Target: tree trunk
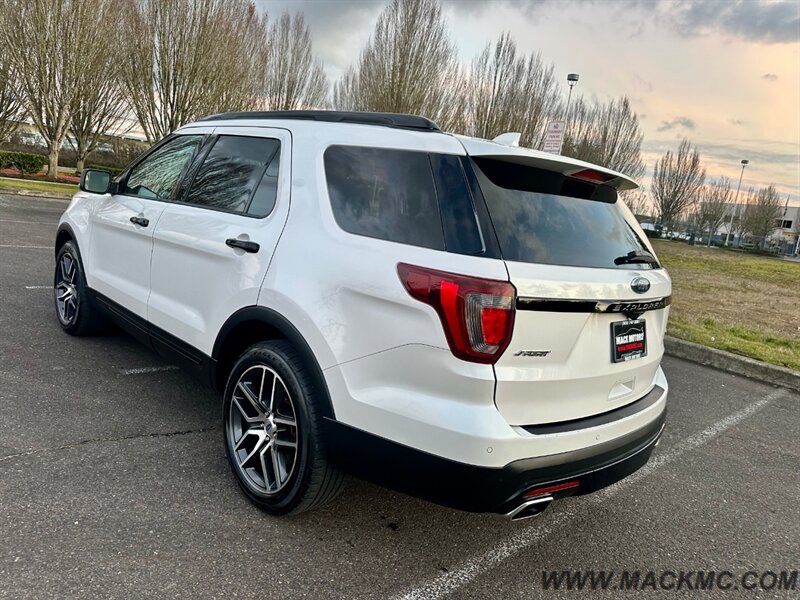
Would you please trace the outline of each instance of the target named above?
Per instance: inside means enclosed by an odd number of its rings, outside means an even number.
[[[58,169],[59,147],[55,142],[50,147],[48,156],[49,160],[47,175],[48,179],[55,179],[58,174]]]
[[[82,136],[78,135],[76,137],[76,148],[75,146],[76,154],[76,170],[79,174],[83,171],[85,164],[86,159],[89,153],[86,149],[86,146],[83,142]]]

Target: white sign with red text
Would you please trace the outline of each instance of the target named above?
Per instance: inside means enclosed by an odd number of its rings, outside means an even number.
[[[545,136],[543,151],[560,154],[562,146],[565,126],[565,121],[551,121],[548,125]]]

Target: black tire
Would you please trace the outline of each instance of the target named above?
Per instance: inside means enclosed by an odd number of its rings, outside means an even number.
[[[323,419],[320,408],[325,390],[318,390],[304,361],[289,342],[277,340],[259,343],[249,348],[238,360],[231,371],[225,390],[223,406],[223,434],[227,455],[232,469],[242,490],[260,508],[273,515],[296,514],[319,506],[335,497],[343,487],[343,474],[328,460],[323,432]],[[292,460],[292,440],[296,450]]]
[[[62,329],[70,335],[79,336],[84,336],[97,333],[103,329],[106,323],[106,319],[94,302],[88,291],[81,258],[76,244],[71,240],[64,243],[57,252],[54,276],[54,301],[57,319]]]

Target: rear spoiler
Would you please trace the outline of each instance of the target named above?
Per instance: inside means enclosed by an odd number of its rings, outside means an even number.
[[[587,172],[595,172],[607,178],[602,182],[619,191],[633,190],[639,187],[637,182],[621,173],[596,165],[575,159],[554,154],[516,146],[511,146],[491,141],[454,134],[470,156],[491,158],[557,172],[569,176],[577,176],[582,179]]]

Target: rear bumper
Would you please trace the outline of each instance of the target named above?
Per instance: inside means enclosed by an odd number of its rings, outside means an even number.
[[[600,444],[557,454],[513,461],[500,468],[494,468],[471,465],[436,456],[368,433],[333,420],[327,420],[326,427],[332,457],[341,467],[355,475],[436,503],[466,511],[507,513],[518,504],[521,496],[532,488],[545,487],[567,481],[579,480],[579,486],[551,494],[556,497],[589,493],[610,485],[633,473],[647,462],[663,430],[666,414],[666,408],[657,417],[642,427]]]

